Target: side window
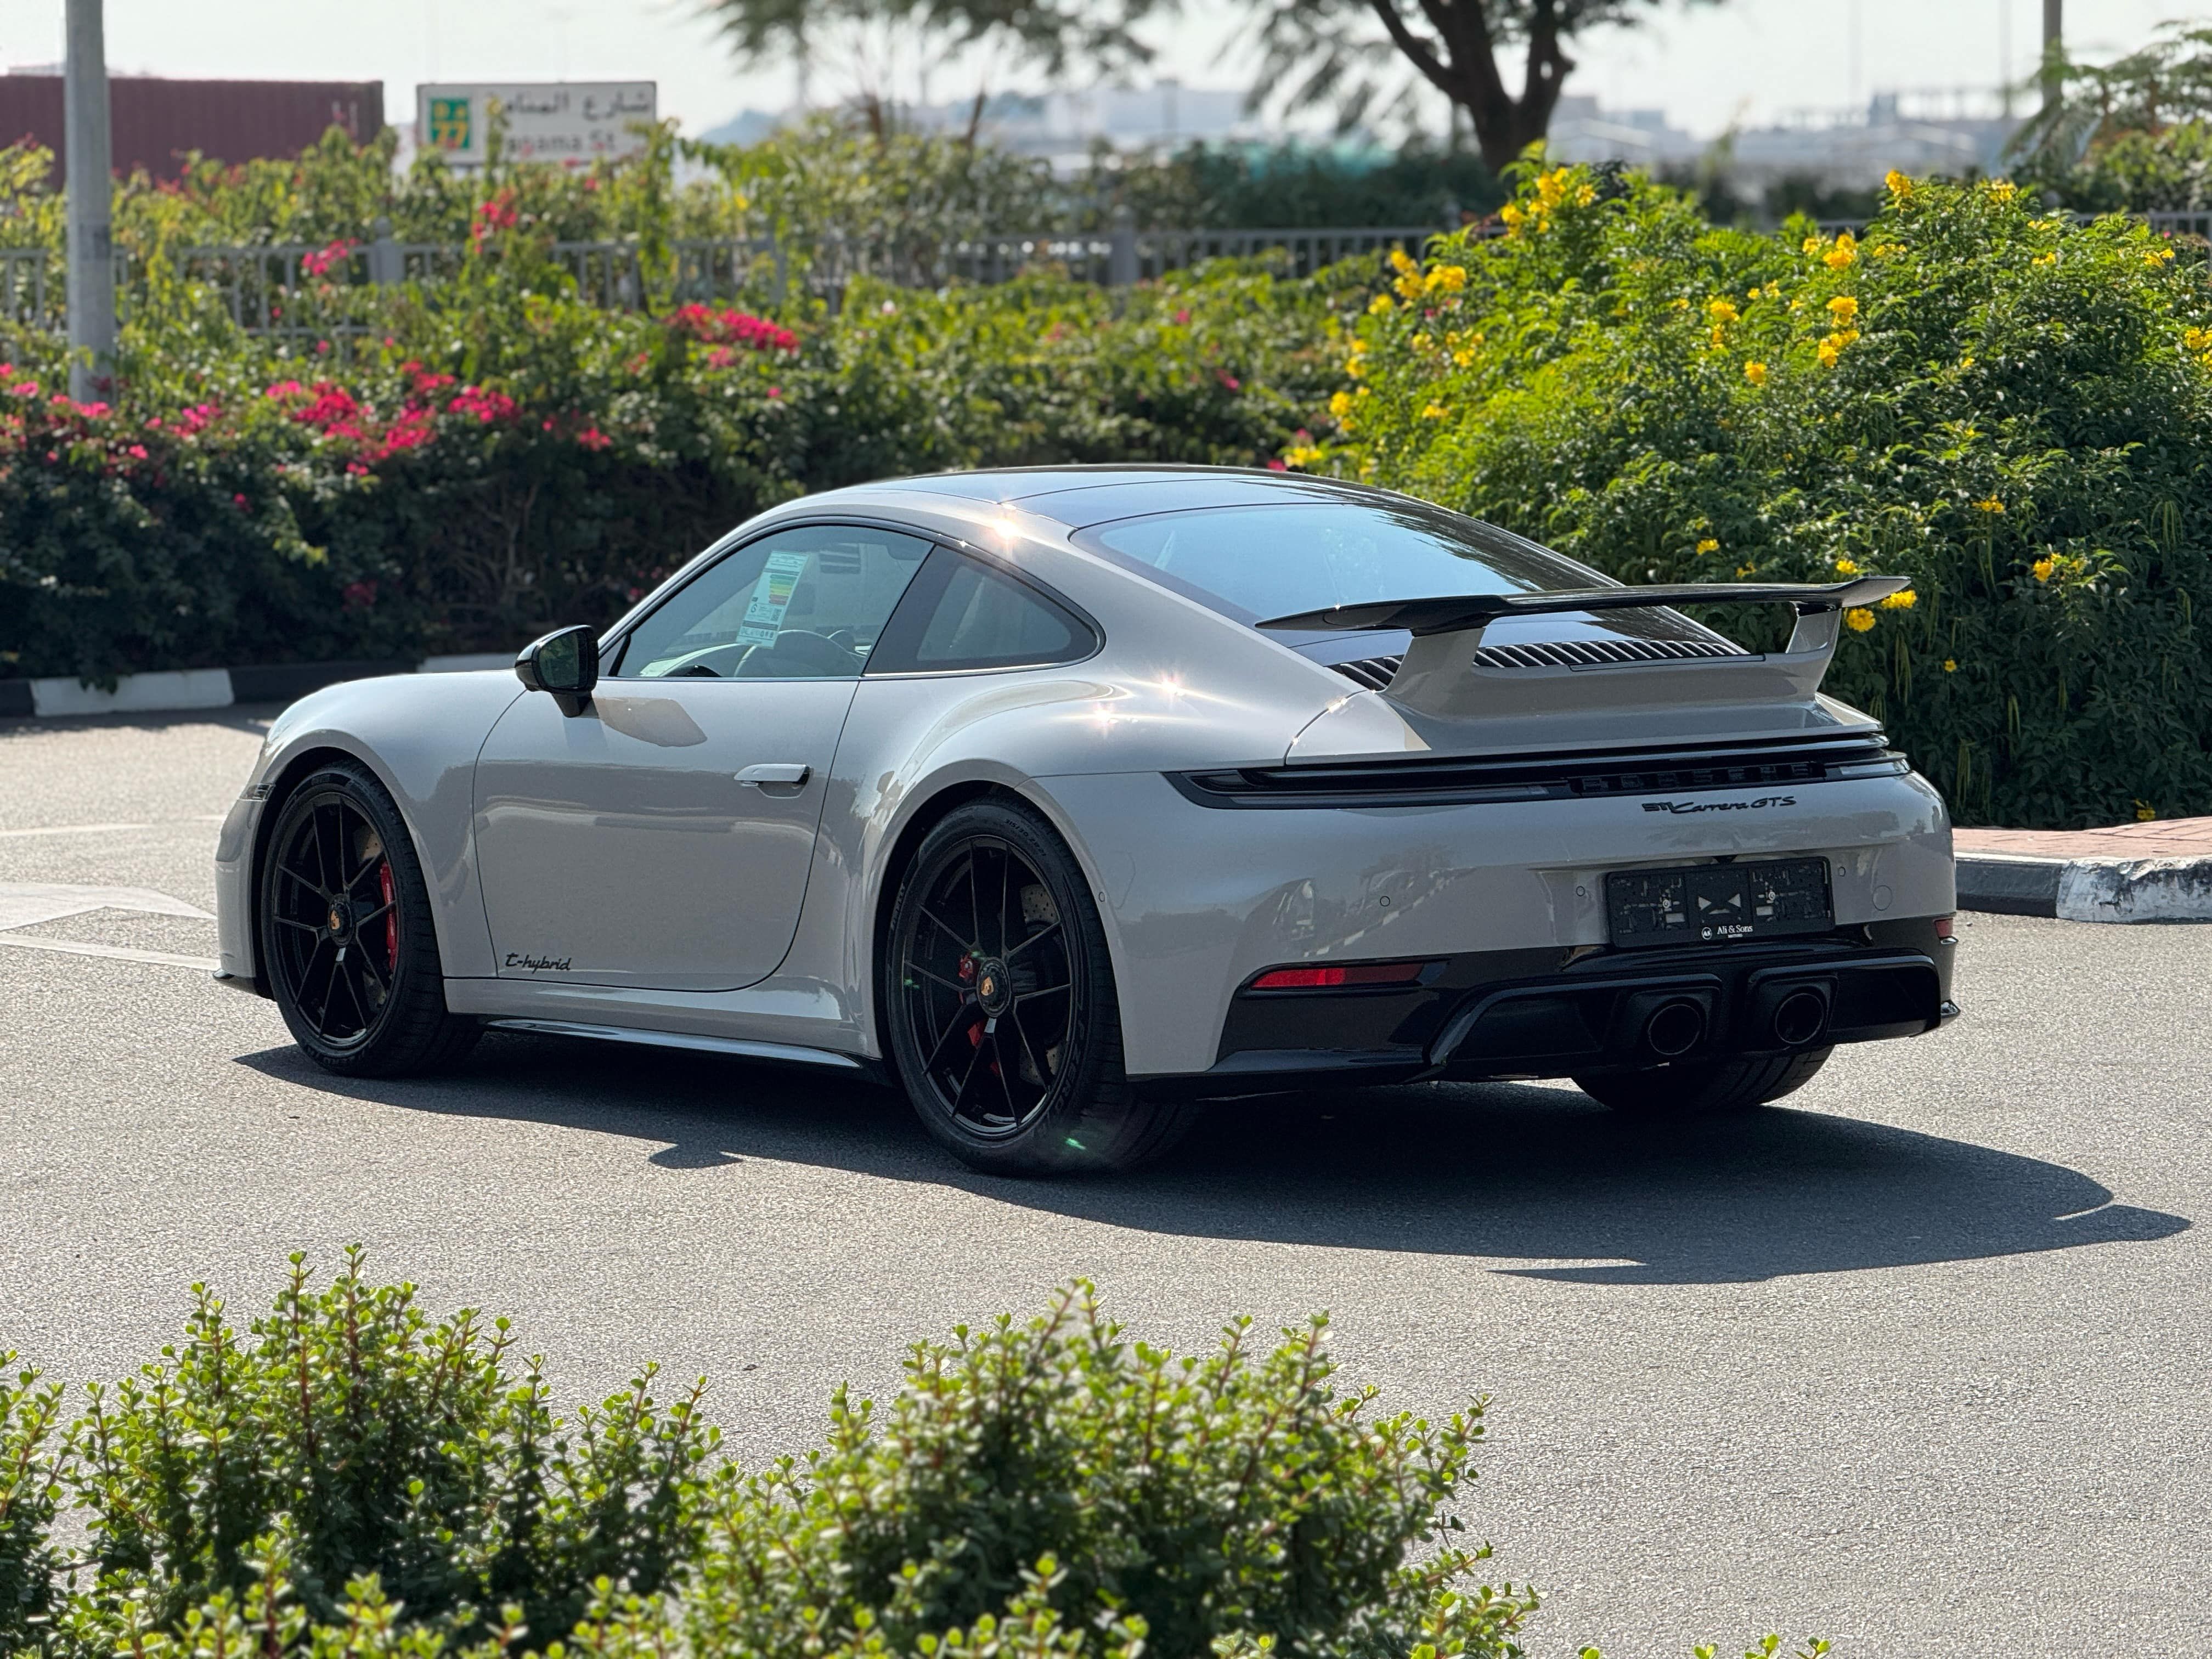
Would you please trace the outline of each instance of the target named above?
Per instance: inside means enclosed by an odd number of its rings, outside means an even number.
[[[688,677],[739,678],[855,678],[859,674],[931,547],[921,538],[872,528],[816,526],[770,533],[734,550],[672,595],[629,633],[614,675],[623,679]]]
[[[867,666],[872,673],[939,672],[1043,665],[1089,656],[1098,643],[1090,626],[1050,597],[973,557],[941,548],[936,550],[900,607]]]

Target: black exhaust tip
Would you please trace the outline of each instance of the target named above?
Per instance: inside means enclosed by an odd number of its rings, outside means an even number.
[[[1667,1001],[1651,1015],[1644,1030],[1643,1041],[1649,1051],[1663,1059],[1676,1058],[1691,1051],[1703,1041],[1706,1028],[1706,1015],[1701,1004],[1686,999]]]
[[[1826,1027],[1829,1013],[1829,999],[1824,989],[1808,986],[1793,990],[1777,1005],[1771,1024],[1772,1035],[1778,1042],[1791,1048],[1803,1047],[1815,1042]]]

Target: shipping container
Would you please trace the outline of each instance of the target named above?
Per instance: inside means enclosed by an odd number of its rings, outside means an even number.
[[[174,179],[189,151],[229,163],[296,156],[335,125],[358,144],[374,138],[384,128],[383,83],[184,79],[116,76],[110,79],[112,165],[123,174],[142,167],[155,178]],[[27,138],[55,151],[57,183],[65,167],[64,80],[55,74],[14,73],[0,76],[0,145]]]

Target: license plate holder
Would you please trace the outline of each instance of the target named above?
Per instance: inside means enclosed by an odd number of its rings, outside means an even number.
[[[1616,948],[1723,942],[1825,932],[1833,927],[1829,863],[1825,858],[1757,860],[1611,872],[1605,878],[1609,938]]]

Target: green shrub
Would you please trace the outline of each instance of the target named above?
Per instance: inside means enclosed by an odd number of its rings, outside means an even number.
[[[1248,1321],[1233,1324],[1212,1355],[1183,1358],[1121,1336],[1079,1283],[1027,1326],[1006,1321],[912,1351],[902,1391],[882,1416],[838,1390],[825,1447],[726,1490],[678,1619],[691,1651],[783,1653],[811,1618],[843,1638],[873,1632],[903,1652],[933,1632],[972,1625],[1023,1592],[1025,1570],[1042,1555],[1060,1564],[1049,1602],[1075,1627],[1103,1610],[1142,1619],[1151,1648],[1180,1656],[1261,1637],[1283,1655],[1404,1655],[1425,1639],[1446,1653],[1502,1654],[1533,1601],[1465,1584],[1485,1551],[1461,1547],[1450,1502],[1469,1479],[1481,1432],[1480,1405],[1439,1425],[1401,1415],[1370,1419],[1371,1390],[1338,1390],[1317,1317],[1269,1352],[1254,1352]]]
[[[1347,382],[1334,395],[1330,441],[1293,451],[1296,461],[1412,491],[1502,523],[1629,580],[1827,580],[1858,568],[1911,576],[1912,602],[1853,614],[1827,689],[1879,715],[1965,821],[2061,827],[2212,811],[2212,707],[2201,694],[2212,663],[2192,611],[2212,590],[2212,300],[2202,272],[2136,223],[2047,216],[2008,184],[1956,186],[1893,179],[1885,209],[1860,240],[1825,241],[1801,220],[1779,238],[1709,228],[1679,196],[1646,182],[1562,168],[1524,180],[1510,236],[1479,245],[1455,238],[1338,325]]]
[[[61,1559],[50,1532],[62,1494],[56,1461],[49,1447],[61,1410],[61,1389],[41,1382],[37,1370],[24,1368],[9,1382],[4,1373],[17,1357],[10,1351],[0,1353],[0,1655],[30,1645],[34,1622],[46,1616]]]
[[[241,1599],[257,1577],[257,1542],[281,1531],[302,1615],[327,1621],[339,1613],[349,1582],[371,1573],[416,1626],[467,1632],[489,1611],[511,1603],[550,1642],[582,1615],[594,1582],[605,1577],[645,1595],[658,1589],[694,1552],[699,1523],[681,1498],[716,1441],[696,1415],[696,1392],[668,1407],[651,1395],[653,1368],[565,1428],[552,1414],[536,1359],[512,1369],[507,1325],[465,1310],[434,1325],[416,1305],[413,1286],[368,1284],[357,1249],[327,1288],[311,1291],[301,1257],[273,1310],[240,1334],[225,1322],[223,1304],[201,1285],[184,1338],[132,1378],[91,1390],[89,1411],[72,1426],[64,1476],[88,1522],[96,1586],[74,1598],[68,1621],[81,1650],[139,1625],[178,1631],[191,1611],[219,1595]]]

